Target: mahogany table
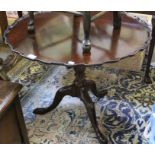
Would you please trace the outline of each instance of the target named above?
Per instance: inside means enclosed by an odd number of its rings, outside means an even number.
[[[79,97],[83,102],[86,108],[90,120],[100,143],[108,143],[106,136],[100,130],[97,123],[94,103],[87,92],[90,91],[96,96],[100,98],[105,96],[107,94],[107,90],[98,91],[94,81],[85,79],[85,68],[111,62],[115,62],[127,57],[135,55],[139,51],[147,49],[149,45],[151,37],[151,30],[145,21],[135,16],[130,15],[126,13],[121,12],[121,28],[115,20],[115,15],[111,12],[107,12],[98,18],[94,18],[97,12],[85,12],[84,15],[80,14],[64,12],[42,12],[40,13],[36,13],[34,18],[33,14],[25,16],[19,19],[5,31],[5,41],[13,51],[28,59],[42,62],[48,64],[62,65],[68,67],[72,67],[75,72],[75,79],[71,85],[61,88],[57,91],[53,103],[49,107],[43,108],[38,108],[34,110],[34,114],[44,114],[56,108],[64,96],[69,95],[73,97]],[[91,25],[88,21],[92,20]],[[112,23],[114,18],[114,24]]]

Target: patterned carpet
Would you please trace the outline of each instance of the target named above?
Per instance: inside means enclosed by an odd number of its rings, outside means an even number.
[[[98,121],[101,130],[105,133],[108,138],[108,143],[122,143],[126,144],[131,143],[148,143],[147,137],[144,137],[144,132],[145,128],[148,124],[151,112],[151,107],[155,99],[155,83],[148,85],[141,83],[141,73],[130,71],[106,68],[102,67],[88,68],[86,72],[87,79],[91,79],[96,81],[98,89],[108,88],[108,95],[103,98],[99,100],[91,94],[93,101],[96,102],[96,106]],[[78,98],[74,98],[67,96],[63,99],[60,105],[54,110],[43,116],[35,116],[32,112],[33,109],[37,107],[45,107],[50,104],[54,97],[56,90],[61,87],[70,84],[74,78],[73,70],[71,69],[68,70],[64,67],[57,67],[49,69],[46,75],[40,82],[25,95],[22,97],[21,101],[24,106],[23,110],[28,130],[30,142],[33,143],[80,143],[98,143],[92,127],[89,121],[86,111],[82,102]],[[155,77],[155,70],[152,70],[152,77]]]

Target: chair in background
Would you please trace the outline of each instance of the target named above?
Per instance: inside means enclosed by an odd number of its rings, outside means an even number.
[[[152,15],[152,34],[151,32],[152,38],[150,42],[150,45],[148,49],[149,50],[145,52],[145,56],[143,66],[144,74],[143,79],[142,81],[148,84],[151,84],[152,82],[150,76],[150,72],[151,62],[154,50],[155,42],[155,12],[153,11],[126,11],[129,12],[143,14]],[[119,13],[118,11],[116,16],[114,12],[114,26],[116,22],[116,27],[118,22],[120,25],[118,27],[118,29],[121,24],[121,18],[119,14]]]
[[[18,97],[18,93],[20,90],[22,88],[20,84],[13,83],[5,81],[0,80],[0,144],[27,144],[29,143],[26,126],[24,120],[22,111],[19,99]]]
[[[143,82],[148,83],[148,84],[152,83],[151,79],[150,78],[150,67],[153,54],[155,42],[155,12],[153,11],[131,11],[134,13],[140,13],[150,15],[152,15],[152,38],[150,42],[150,45],[147,52],[145,53],[144,64],[145,67],[142,69],[144,69],[144,73]],[[93,17],[91,18],[90,12],[84,12],[84,35],[83,47],[83,51],[89,52],[91,48],[91,43],[89,37],[91,20]],[[113,23],[114,29],[120,29],[121,27],[121,19],[120,12],[118,11],[113,11]],[[98,18],[103,15],[101,14],[103,13],[98,13],[100,14],[96,17]],[[130,12],[129,10],[128,12]]]
[[[26,126],[24,120],[22,111],[19,99],[18,94],[22,87],[20,84],[13,83],[5,81],[3,80],[9,80],[8,76],[7,78],[6,72],[20,60],[20,57],[16,55],[12,54],[8,56],[6,60],[1,59],[0,57],[0,144],[27,144],[29,143]],[[5,11],[0,11],[0,26],[1,30],[2,38],[1,46],[5,46],[4,42],[4,38],[3,36],[6,29],[8,25],[8,21],[7,16]],[[19,10],[18,15],[20,17],[22,16],[22,12],[20,11]]]
[[[144,60],[144,62],[145,60],[144,65],[146,65],[144,73],[144,77],[143,81],[149,84],[153,82],[151,81],[150,76],[150,70],[151,62],[154,50],[155,42],[155,11],[133,11],[134,13],[138,13],[143,14],[152,15],[152,38],[150,42],[150,45],[147,53],[145,53],[146,55]]]

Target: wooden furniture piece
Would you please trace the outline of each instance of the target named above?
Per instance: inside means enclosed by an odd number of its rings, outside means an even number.
[[[148,84],[152,83],[151,79],[150,78],[150,70],[151,62],[153,54],[155,43],[155,12],[153,11],[129,11],[127,12],[140,13],[150,15],[152,15],[152,38],[150,42],[150,46],[148,48],[146,53],[145,51],[145,56],[142,70],[144,70],[144,75],[142,81]],[[84,25],[84,32],[83,47],[83,51],[89,53],[89,52],[91,48],[90,34],[91,28],[91,22],[95,19],[99,18],[104,15],[104,12],[100,12],[94,16],[91,17],[91,13],[90,11],[86,11],[83,13]],[[113,11],[113,23],[114,29],[121,29],[121,19],[120,12],[118,11]],[[29,12],[30,20],[29,19],[28,29],[29,33],[34,33],[35,30],[34,25],[34,11],[30,11],[32,12]],[[82,15],[78,12],[72,12],[76,15]]]
[[[8,25],[7,14],[6,16],[6,11],[0,11],[0,25],[1,33],[3,41],[4,41],[4,36],[3,38],[4,32],[6,29]]]
[[[144,68],[142,68],[144,71],[144,76],[142,81],[149,84],[153,82],[151,81],[150,76],[150,70],[151,62],[153,54],[155,43],[155,12],[153,11],[131,11],[134,13],[140,13],[150,15],[152,15],[152,38],[150,42],[150,45],[145,53],[144,66],[143,64]],[[121,29],[121,17],[120,12],[117,11],[113,11],[113,25],[115,29]],[[84,16],[85,22],[86,23],[88,23],[84,25],[90,25],[91,23],[91,17],[90,12],[85,12]],[[84,40],[87,40],[88,44],[87,48],[90,49],[91,47],[91,42],[89,40],[90,26],[87,26],[87,30],[85,32],[85,36],[87,36],[87,39]],[[102,13],[99,13],[98,18],[102,16]],[[129,10],[128,12],[130,12]]]
[[[21,107],[18,96],[18,93],[21,88],[21,85],[4,81],[0,80],[0,144],[18,144],[25,143],[25,144],[29,143],[27,135],[27,132],[23,116],[22,112]]]
[[[144,75],[143,80],[144,82],[149,84],[153,82],[151,81],[150,76],[150,70],[151,62],[154,50],[155,42],[155,11],[129,11],[127,12],[137,13],[141,14],[152,15],[152,28],[151,37],[152,37],[150,42],[150,46],[148,48],[146,53],[145,51],[144,66],[143,64],[144,68],[141,69],[144,69]],[[121,23],[121,17],[119,16],[119,12],[117,12],[118,16],[115,19],[117,23]],[[120,25],[121,27],[121,24]]]
[[[6,13],[6,11],[0,11],[0,25],[1,33],[3,41],[4,41],[4,36],[3,38],[4,34],[4,33],[6,29],[8,26],[8,21]],[[22,17],[23,13],[22,15],[22,11],[17,11],[18,17]]]
[[[15,54],[11,54],[10,56],[9,54],[7,58],[3,60],[4,59],[0,58],[0,78],[4,80],[9,80],[9,76],[8,78],[7,73],[20,59],[21,61],[21,57],[19,57],[19,56]],[[1,45],[2,43],[1,47],[2,46],[6,45],[4,43],[4,33],[6,29],[8,26],[8,21],[6,13],[6,11],[0,11],[0,26],[2,38],[3,39]],[[17,14],[18,12],[18,17],[22,17],[22,11],[18,11]]]
[[[152,15],[152,36],[151,34],[152,38],[150,42],[150,45],[148,49],[148,52],[146,52],[146,57],[144,66],[145,65],[146,65],[145,69],[144,78],[144,82],[148,83],[148,84],[153,82],[151,80],[150,77],[149,73],[150,75],[150,70],[151,62],[154,50],[155,44],[155,11],[132,11],[135,13],[139,13],[143,14]]]
[[[88,67],[95,66],[110,62],[115,62],[127,57],[135,55],[138,51],[146,49],[149,45],[149,41],[151,38],[151,30],[145,21],[136,17],[130,16],[126,13],[121,13],[121,29],[118,28],[120,23],[113,23],[113,12],[106,12],[101,18],[94,19],[90,30],[90,13],[86,12],[81,15],[76,15],[71,13],[57,12],[45,12],[41,13],[35,14],[35,18],[31,16],[26,16],[17,21],[9,28],[7,30],[5,34],[5,41],[13,51],[28,59],[35,61],[40,61],[49,64],[63,65],[68,68],[72,67],[75,72],[75,79],[71,85],[61,88],[57,91],[52,104],[45,108],[38,108],[34,110],[34,114],[44,114],[52,110],[58,106],[64,96],[68,95],[80,98],[83,102],[86,108],[90,120],[100,143],[107,143],[107,139],[104,133],[101,133],[96,119],[95,104],[89,95],[88,91],[91,91],[96,97],[103,97],[107,94],[107,90],[98,91],[94,81],[85,79],[85,72],[86,66]],[[28,31],[28,25],[34,26],[30,29],[34,31]],[[89,38],[91,38],[91,48],[89,48],[90,43]],[[89,22],[86,21],[89,17]],[[117,17],[118,13],[114,15]]]

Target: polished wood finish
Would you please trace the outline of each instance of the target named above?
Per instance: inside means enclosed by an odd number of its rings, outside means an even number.
[[[7,11],[0,11],[0,27],[3,40],[4,40],[3,34],[4,36],[4,31],[5,31],[8,25],[7,17],[6,12]]]
[[[21,87],[21,85],[0,80],[0,144],[8,144],[25,143],[29,143],[27,135],[27,132],[20,104],[18,96],[18,92],[20,91]]]
[[[21,57],[16,55],[17,54],[10,54],[12,55],[8,55],[8,56],[4,61],[1,57],[0,60],[0,78],[4,80],[9,80],[9,76],[8,78],[7,73],[10,69],[11,68],[20,60],[21,60]],[[0,11],[0,27],[2,32],[1,36],[2,34],[3,42],[4,40],[4,33],[8,26],[8,21],[6,13],[6,11]],[[18,11],[18,15],[21,17],[22,16],[22,12],[20,11]]]
[[[75,36],[74,31],[78,32],[78,27],[75,27],[74,21],[74,15],[68,13],[52,12],[49,13],[43,13],[35,15],[35,35],[29,35],[27,29],[27,24],[29,20],[29,17],[23,18],[23,20],[18,20],[14,26],[7,32],[6,37],[6,41],[14,51],[25,57],[29,59],[42,61],[42,62],[54,64],[70,65],[70,62],[77,64],[93,65],[100,64],[107,62],[117,61],[125,57],[134,55],[140,50],[146,48],[146,43],[148,43],[149,38],[148,36],[149,30],[141,24],[135,19],[124,14],[121,14],[122,24],[120,29],[113,29],[113,16],[112,12],[105,13],[102,17],[97,19],[91,23],[91,31],[90,35],[91,45],[91,54],[84,54],[82,48],[82,41],[84,37],[83,33],[82,20],[82,16],[80,20],[79,32],[76,39],[72,37]],[[72,48],[72,42],[76,44],[74,50]]]
[[[21,85],[7,82],[3,81],[0,81],[0,112],[1,114],[7,110],[7,109],[12,103],[14,99],[17,95],[21,88]]]

